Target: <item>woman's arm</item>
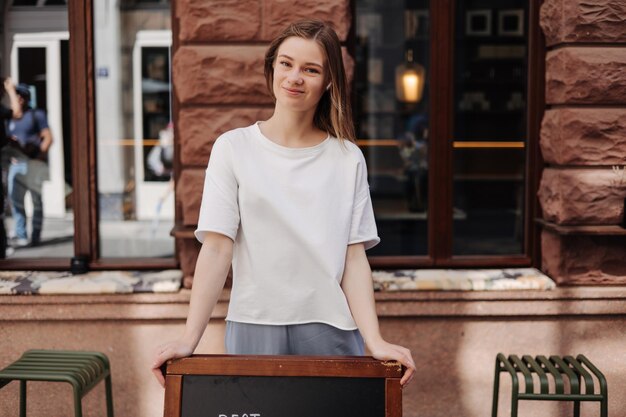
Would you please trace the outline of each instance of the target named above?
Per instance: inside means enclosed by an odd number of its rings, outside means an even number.
[[[159,383],[163,386],[165,381],[159,367],[168,360],[191,355],[197,346],[205,330],[212,312],[222,291],[232,261],[233,249],[233,240],[219,233],[207,232],[197,260],[191,294],[189,310],[183,335],[177,340],[164,344],[158,348],[153,362],[152,369]]]
[[[354,244],[348,246],[343,277],[341,285],[356,323],[362,335],[367,346],[374,358],[381,360],[395,360],[404,365],[407,369],[401,380],[402,385],[407,384],[412,378],[415,371],[415,365],[410,351],[403,347],[385,342],[380,333],[378,319],[376,314],[371,270],[365,252],[363,244]]]

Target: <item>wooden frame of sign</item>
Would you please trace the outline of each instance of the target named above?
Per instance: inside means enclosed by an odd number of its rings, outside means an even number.
[[[167,362],[165,374],[165,398],[164,417],[239,417],[300,416],[305,417],[309,415],[329,417],[351,415],[378,417],[402,417],[402,393],[400,382],[403,370],[399,362],[383,362],[370,357],[344,356],[287,356],[209,355],[193,355],[189,357]]]

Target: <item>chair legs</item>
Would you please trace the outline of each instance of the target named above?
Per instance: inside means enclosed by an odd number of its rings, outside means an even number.
[[[497,417],[498,409],[499,395],[499,391],[500,373],[505,370],[501,365],[500,359],[496,358],[495,372],[494,379],[494,386],[492,404],[492,417]],[[517,387],[516,383],[514,383],[512,395],[511,400],[511,417],[517,417],[518,413],[518,407],[519,399],[517,395]]]
[[[20,380],[20,417],[26,417],[26,411],[27,389],[27,381],[22,380],[21,382]]]
[[[74,405],[74,417],[82,417],[82,397],[104,379],[106,394],[107,417],[114,417],[111,376],[109,360],[105,355],[99,352],[48,350],[27,350],[16,362],[0,370],[0,389],[12,381],[19,381],[20,392],[19,397],[19,417],[26,417],[27,411],[27,381],[58,382],[68,383],[72,386]]]
[[[512,397],[511,406],[511,417],[518,417],[518,406],[519,402],[516,393],[514,393]]]
[[[500,361],[496,359],[495,373],[494,380],[494,387],[492,403],[492,417],[497,417],[498,409],[499,390],[500,374]]]
[[[26,417],[27,405],[27,380],[20,380],[19,415],[21,417]],[[107,413],[107,417],[114,417],[112,393],[112,384],[110,375],[105,378],[106,401]],[[82,417],[82,400],[80,391],[77,387],[73,387],[74,411],[74,417]]]
[[[580,417],[581,402],[600,402],[600,417],[608,417],[608,390],[605,376],[583,355],[578,355],[575,360],[573,356],[560,357],[553,355],[549,359],[541,355],[533,358],[529,355],[518,356],[513,354],[508,357],[499,352],[496,359],[492,408],[492,417],[497,417],[499,396],[500,373],[507,372],[511,375],[512,388],[510,417],[518,417],[519,400],[562,401],[573,402],[573,417]],[[524,391],[520,393],[520,373],[524,378]],[[596,379],[600,384],[599,394],[595,383]],[[538,378],[540,383],[539,387],[533,385]],[[569,384],[569,392],[564,392]],[[590,375],[595,374],[595,379]],[[553,389],[557,392],[549,392]],[[585,388],[583,393],[581,388]]]
[[[110,375],[106,377],[105,382],[106,395],[107,407],[107,417],[114,417],[113,407],[112,390],[112,384],[111,377]]]
[[[601,402],[601,413],[600,411],[601,417],[608,417],[608,400],[607,396],[605,396]]]
[[[74,404],[74,411],[75,417],[82,417],[82,408],[81,395],[79,391],[76,387],[73,388]]]

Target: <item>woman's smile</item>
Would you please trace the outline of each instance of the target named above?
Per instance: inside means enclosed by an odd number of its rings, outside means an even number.
[[[289,95],[297,96],[302,94],[305,92],[302,90],[293,88],[283,87],[284,91],[285,89]]]

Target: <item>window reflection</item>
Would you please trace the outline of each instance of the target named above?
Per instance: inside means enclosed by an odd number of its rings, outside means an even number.
[[[159,7],[144,7],[137,1],[110,2],[103,0],[94,0],[96,113],[96,129],[98,165],[98,184],[101,257],[174,257],[174,240],[169,234],[173,226],[174,200],[171,176],[173,161],[173,127],[171,123],[171,91],[170,68],[171,36],[169,3],[158,1]]]
[[[170,89],[170,68],[169,61],[170,51],[169,47],[147,47],[139,46],[141,50],[141,108],[142,116],[141,137],[144,142],[142,148],[144,172],[144,180],[149,181],[170,181],[173,165],[173,126],[171,122]]]
[[[357,127],[357,135],[368,164],[370,189],[379,232],[382,239],[381,244],[371,250],[370,255],[423,255],[427,254],[428,149],[429,97],[428,86],[429,64],[429,1],[394,2],[366,0],[356,2],[357,30],[355,89],[356,97],[355,119]]]
[[[9,76],[17,86],[22,102],[23,117],[6,121],[7,132],[12,139],[2,150],[2,159],[5,225],[8,242],[5,255],[7,259],[26,258],[69,257],[73,255],[73,225],[71,151],[71,135],[69,81],[69,67],[67,10],[64,5],[52,2],[10,1],[2,23],[3,52],[3,78]],[[45,33],[31,21],[45,21],[47,26]],[[4,93],[4,107],[10,107],[10,101]],[[50,148],[42,150],[42,144],[51,140]]]

